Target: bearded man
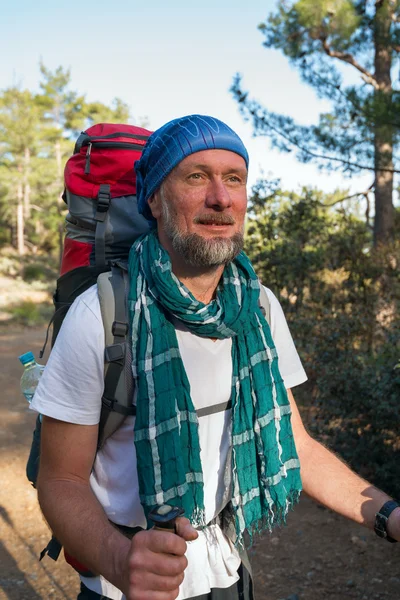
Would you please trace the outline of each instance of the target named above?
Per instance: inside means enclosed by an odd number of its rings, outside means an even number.
[[[80,600],[96,599],[161,600],[183,599],[211,600],[253,599],[253,591],[244,544],[245,531],[249,535],[283,522],[290,507],[297,502],[301,489],[322,504],[372,529],[381,508],[386,516],[385,533],[392,540],[400,540],[400,508],[389,497],[354,474],[341,461],[309,436],[303,425],[290,389],[306,379],[279,303],[269,289],[270,318],[268,323],[260,307],[260,284],[242,248],[247,199],[248,154],[240,138],[225,123],[207,116],[194,115],[173,120],[152,134],[136,167],[139,210],[155,227],[133,244],[129,259],[129,302],[136,411],[95,455],[103,384],[104,337],[96,286],[81,294],[67,315],[34,399],[33,407],[44,414],[41,463],[38,488],[41,507],[50,526],[67,550],[99,576],[82,579]],[[165,505],[182,508],[186,516],[177,518],[175,533],[150,528],[149,512]],[[132,539],[123,533],[136,532]]]

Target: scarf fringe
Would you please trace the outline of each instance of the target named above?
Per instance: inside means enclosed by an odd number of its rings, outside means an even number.
[[[185,516],[190,520],[191,524],[194,528],[202,529],[206,527],[207,525],[205,517],[205,509],[200,507],[196,507],[192,513],[191,515],[182,515]]]
[[[275,527],[280,527],[286,525],[287,517],[290,510],[294,510],[295,505],[300,501],[301,490],[292,490],[287,498],[286,506],[274,506],[269,508],[268,512],[262,516],[262,518],[248,525],[245,530],[238,531],[238,520],[232,512],[229,518],[234,522],[234,526],[228,527],[227,533],[236,548],[240,550],[251,548],[254,542],[254,538],[268,530],[271,534]],[[234,540],[229,533],[235,531]]]

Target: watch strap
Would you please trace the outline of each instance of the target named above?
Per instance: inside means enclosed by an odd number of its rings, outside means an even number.
[[[395,543],[398,541],[388,535],[387,529],[387,525],[388,519],[390,515],[396,508],[400,507],[399,503],[393,500],[391,500],[386,502],[376,514],[375,519],[374,530],[378,537],[386,539],[388,542]]]

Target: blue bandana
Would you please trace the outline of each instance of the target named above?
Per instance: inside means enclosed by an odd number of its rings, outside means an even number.
[[[210,116],[192,115],[170,121],[151,135],[145,146],[140,160],[135,162],[135,168],[137,180],[137,199],[139,212],[149,220],[154,220],[147,203],[152,194],[159,188],[162,182],[173,169],[186,157],[194,153],[205,150],[218,149],[231,151],[241,156],[248,167],[249,159],[247,151],[243,143],[237,134],[223,122]]]

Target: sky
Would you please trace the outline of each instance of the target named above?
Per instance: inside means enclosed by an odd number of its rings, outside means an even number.
[[[253,184],[261,174],[281,179],[284,189],[299,190],[302,185],[310,185],[331,193],[337,187],[353,192],[365,190],[371,183],[370,176],[345,179],[338,173],[329,175],[317,170],[315,166],[299,164],[292,156],[271,149],[267,138],[253,138],[250,124],[244,122],[229,91],[235,73],[242,73],[244,88],[269,109],[287,114],[304,124],[317,122],[319,113],[329,109],[329,102],[318,99],[313,89],[301,82],[297,73],[280,52],[262,47],[263,37],[256,27],[274,10],[275,0],[185,0],[150,0],[139,2],[135,0],[70,0],[58,3],[47,0],[17,0],[13,3],[2,1],[0,30],[0,90],[16,83],[31,90],[38,90],[40,59],[51,71],[60,66],[71,69],[71,88],[86,95],[87,99],[109,103],[117,96],[129,104],[134,123],[140,124],[145,116],[150,130],[158,128],[170,119],[192,113],[209,114],[225,121],[241,136],[250,154],[249,184]]]

